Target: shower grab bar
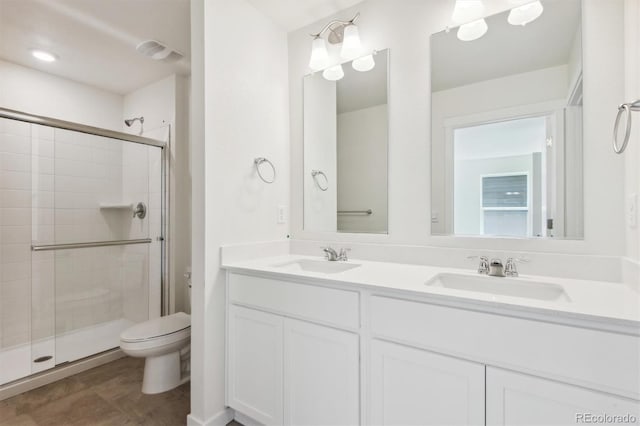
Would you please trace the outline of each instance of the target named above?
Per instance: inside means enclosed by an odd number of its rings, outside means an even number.
[[[117,240],[109,241],[104,241],[80,243],[51,244],[45,245],[31,245],[31,251],[44,251],[61,250],[70,249],[87,248],[111,246],[131,245],[138,244],[148,244],[153,241],[149,237],[144,239]]]
[[[640,111],[640,100],[636,100],[635,102],[622,104],[618,107],[618,111],[614,125],[613,138],[613,149],[616,154],[621,154],[625,151],[631,135],[632,121],[631,112],[636,112]],[[618,130],[623,113],[626,113],[626,119],[625,134],[621,145],[618,145]]]
[[[372,215],[373,213],[372,209],[367,209],[369,210],[364,210],[344,211],[338,211],[337,214],[340,215]]]

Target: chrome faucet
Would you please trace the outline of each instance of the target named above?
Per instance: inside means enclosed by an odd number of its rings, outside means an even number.
[[[497,258],[493,258],[495,259],[492,259],[489,265],[489,270],[488,274],[489,276],[500,277],[505,277],[505,273],[504,269],[505,269],[501,260]]]
[[[323,247],[322,250],[323,250],[325,254],[325,258],[329,261],[348,261],[348,259],[347,252],[351,250],[348,248],[342,248],[339,253],[334,249],[330,247]]]

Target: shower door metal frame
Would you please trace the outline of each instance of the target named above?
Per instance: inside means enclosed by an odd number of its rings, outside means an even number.
[[[169,314],[169,279],[168,258],[169,252],[167,238],[169,234],[168,210],[169,190],[168,177],[170,154],[167,152],[171,138],[171,126],[169,126],[168,142],[145,137],[107,129],[31,114],[0,107],[0,118],[4,118],[50,127],[62,129],[134,143],[161,148],[161,235],[157,237],[161,245],[161,316]]]

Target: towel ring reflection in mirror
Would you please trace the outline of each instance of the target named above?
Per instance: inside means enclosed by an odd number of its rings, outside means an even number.
[[[322,191],[327,191],[329,187],[329,184],[328,179],[326,175],[323,171],[319,170],[312,170],[311,174],[317,187]],[[324,186],[322,185],[318,179],[319,175],[323,177],[325,182]]]
[[[618,107],[618,111],[615,122],[613,136],[613,148],[616,154],[621,154],[625,151],[631,135],[632,123],[632,117],[631,112],[640,111],[640,100],[634,101],[636,102],[622,104]],[[621,146],[618,145],[618,131],[621,119],[626,112],[626,120],[625,133]]]
[[[275,182],[276,176],[276,171],[275,167],[271,161],[266,158],[262,157],[254,158],[254,165],[257,173],[261,180],[266,183],[271,184]],[[262,173],[260,166],[264,163],[268,164],[272,170],[272,176],[270,180],[265,178]]]

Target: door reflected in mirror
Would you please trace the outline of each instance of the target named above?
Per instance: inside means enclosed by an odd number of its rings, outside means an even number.
[[[304,229],[308,231],[361,233],[387,233],[388,187],[387,179],[388,145],[388,49],[374,54],[374,68],[358,66],[359,60],[342,64],[344,77],[336,81],[327,80],[321,71],[304,77]]]
[[[489,29],[483,37],[470,41],[460,41],[454,28],[431,36],[432,103],[432,201],[431,224],[432,234],[537,238],[545,237],[578,239],[583,237],[582,137],[582,41],[580,0],[542,0],[543,14],[526,25],[510,25],[508,11],[485,18]]]

